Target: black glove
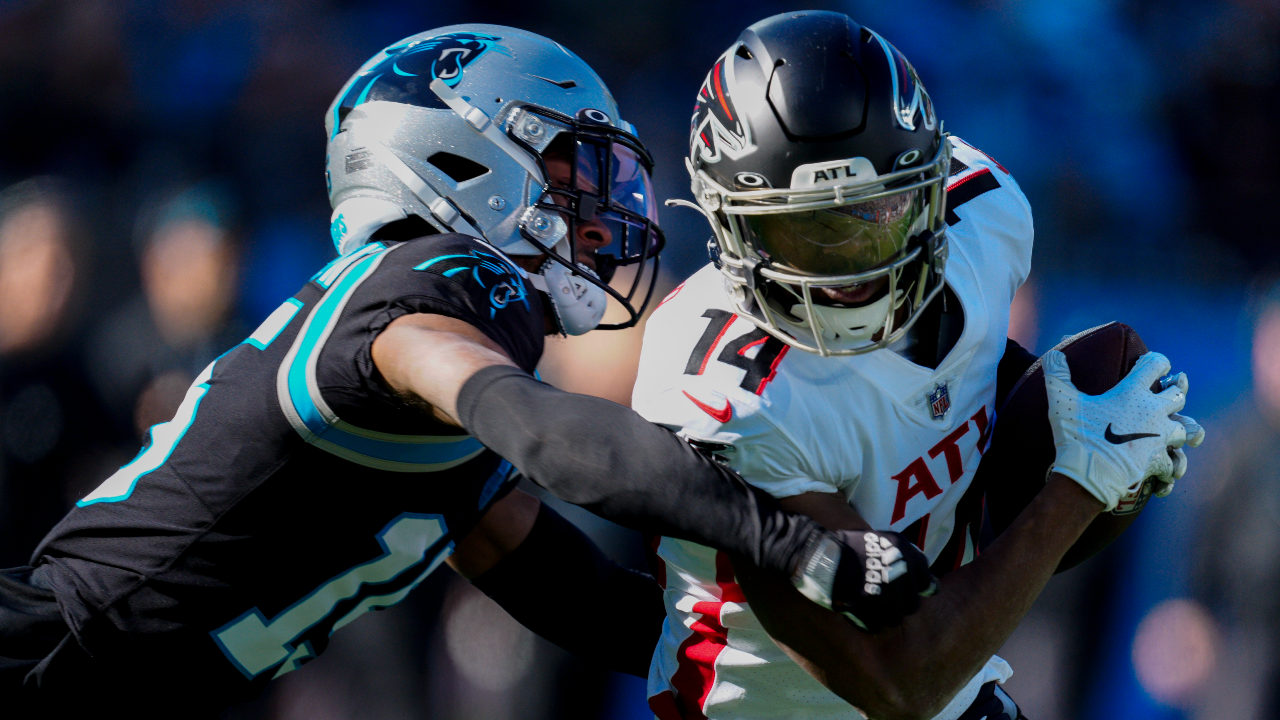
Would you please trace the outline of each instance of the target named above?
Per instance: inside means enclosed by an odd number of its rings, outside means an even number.
[[[938,586],[925,555],[899,533],[875,531],[835,531],[825,533],[812,542],[793,580],[797,588],[811,600],[842,614],[859,627],[872,633],[900,624],[904,618],[919,609],[920,598],[934,594]]]

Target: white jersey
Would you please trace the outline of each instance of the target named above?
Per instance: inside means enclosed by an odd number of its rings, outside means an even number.
[[[982,520],[982,496],[969,489],[993,422],[997,365],[1005,349],[1011,300],[1030,270],[1033,231],[1029,204],[1011,176],[988,156],[953,138],[955,160],[948,183],[950,255],[944,277],[963,307],[965,327],[958,341],[936,370],[918,366],[887,348],[856,356],[826,358],[790,348],[732,312],[720,271],[706,266],[669,295],[648,321],[632,406],[650,421],[672,427],[688,438],[722,444],[721,454],[752,484],[780,498],[808,492],[841,493],[872,527],[899,531],[922,548],[936,569],[957,567],[973,559]],[[726,556],[704,546],[663,537],[657,546],[668,617],[650,670],[648,692],[652,709],[662,719],[862,718],[851,706],[808,675],[771,641],[746,603]],[[938,718],[953,719],[967,708],[984,682],[1006,680],[1013,671],[994,655]]]

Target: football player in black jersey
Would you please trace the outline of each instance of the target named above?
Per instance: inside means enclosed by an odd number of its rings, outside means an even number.
[[[828,533],[807,517],[781,511],[776,502],[671,434],[611,402],[555,391],[531,377],[549,331],[575,335],[597,327],[609,301],[622,305],[634,325],[652,290],[662,238],[649,182],[650,159],[595,72],[558,44],[512,28],[473,25],[444,28],[410,37],[373,57],[342,89],[327,115],[332,235],[340,256],[197,376],[172,420],[153,427],[141,453],[84,498],[41,542],[29,567],[0,572],[0,686],[7,709],[30,702],[25,712],[126,708],[135,716],[212,714],[322,653],[331,634],[370,610],[396,603],[446,560],[529,626],[570,649],[590,656],[597,644],[549,582],[531,582],[552,572],[573,572],[583,592],[609,598],[617,613],[636,619],[613,637],[602,663],[643,676],[662,615],[659,590],[647,577],[622,570],[538,500],[512,490],[518,471],[553,494],[625,525],[718,547],[797,584],[820,584],[828,605],[879,625],[899,621],[932,583],[923,555],[904,542],[899,576],[874,597],[864,591],[861,533]],[[619,266],[631,275],[624,291],[608,285]]]

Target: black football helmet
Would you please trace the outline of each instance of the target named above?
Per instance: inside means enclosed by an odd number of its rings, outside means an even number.
[[[902,336],[941,288],[947,249],[945,234],[945,186],[952,151],[927,93],[907,58],[878,34],[838,12],[808,11],[779,14],[750,26],[715,63],[701,87],[691,125],[689,167],[694,197],[713,228],[713,250],[738,313],[794,347],[823,355],[852,355],[888,345]]]

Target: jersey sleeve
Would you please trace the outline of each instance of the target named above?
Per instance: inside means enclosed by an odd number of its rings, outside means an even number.
[[[948,186],[946,219],[949,234],[960,239],[967,252],[978,254],[972,261],[1007,267],[1011,296],[1029,275],[1034,241],[1034,226],[1030,205],[1013,176],[996,160],[958,138],[952,137],[953,157]]]
[[[366,428],[386,423],[383,410],[406,410],[405,405],[385,386],[371,356],[372,341],[394,320],[409,313],[426,313],[456,318],[474,326],[495,342],[523,371],[532,372],[540,359],[544,342],[542,305],[523,272],[508,259],[484,243],[467,236],[452,234],[431,236],[387,246],[337,274],[327,270],[316,277],[318,282],[330,276],[329,296],[344,295],[341,311],[320,353],[316,368],[317,385],[338,416]]]
[[[809,492],[833,493],[842,491],[837,483],[824,478],[813,468],[806,455],[787,433],[770,422],[764,413],[756,412],[746,403],[739,403],[704,389],[696,395],[679,388],[674,388],[633,404],[638,413],[652,422],[669,427],[695,446],[721,457],[749,483],[779,499]],[[732,417],[723,423],[713,417],[703,405],[715,412],[729,406]]]
[[[751,484],[780,499],[808,492],[839,492],[841,483],[818,469],[776,415],[789,405],[790,385],[786,377],[772,375],[776,362],[755,372],[719,361],[726,348],[755,345],[747,353],[771,352],[769,356],[781,361],[785,349],[766,347],[767,340],[752,343],[754,327],[745,321],[729,322],[731,313],[708,309],[699,289],[708,279],[701,273],[690,280],[691,285],[654,313],[647,325],[631,406],[646,419],[674,430],[690,442],[723,458]],[[745,355],[741,364],[751,364]]]

